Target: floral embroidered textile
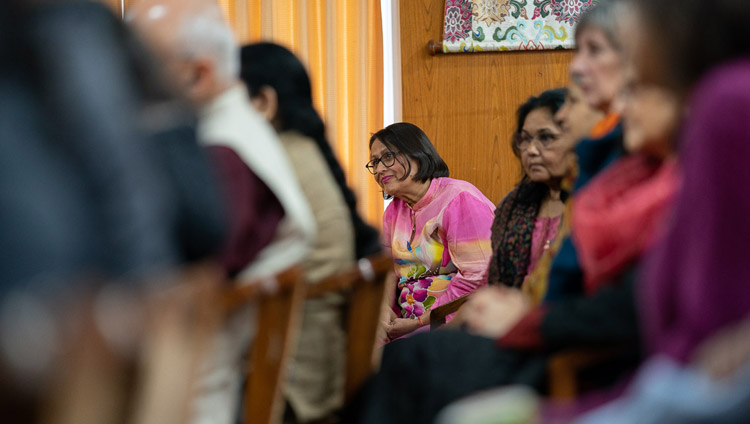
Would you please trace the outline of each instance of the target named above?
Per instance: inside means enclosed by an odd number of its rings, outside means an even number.
[[[574,49],[574,31],[580,15],[598,2],[598,0],[446,0],[443,43],[443,52],[454,52],[561,49]]]

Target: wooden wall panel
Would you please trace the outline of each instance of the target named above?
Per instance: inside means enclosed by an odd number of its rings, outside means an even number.
[[[572,51],[543,51],[428,55],[426,45],[429,40],[441,40],[445,0],[400,0],[400,15],[403,103],[403,120],[417,125],[424,130],[450,168],[452,177],[469,181],[477,186],[491,200],[496,203],[518,182],[521,168],[510,147],[510,139],[514,129],[515,109],[530,95],[537,94],[545,89],[567,85],[568,65],[572,57]]]

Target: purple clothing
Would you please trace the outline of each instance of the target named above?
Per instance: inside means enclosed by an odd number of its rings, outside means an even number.
[[[219,258],[228,278],[233,278],[250,264],[261,250],[271,243],[281,220],[284,216],[284,211],[280,203],[273,193],[250,169],[234,150],[224,146],[210,146],[206,148],[215,165],[223,187],[229,216],[229,233]]]
[[[657,245],[644,266],[640,289],[640,297],[643,313],[643,327],[648,345],[652,353],[662,353],[681,361],[689,360],[694,349],[703,339],[721,328],[738,321],[750,313],[750,268],[745,247],[749,243],[750,229],[746,225],[750,202],[748,187],[750,183],[750,58],[721,66],[704,77],[694,90],[689,114],[683,131],[681,159],[684,176],[682,190],[677,196],[675,213],[666,237]]]

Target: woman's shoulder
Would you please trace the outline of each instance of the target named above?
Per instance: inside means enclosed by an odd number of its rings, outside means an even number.
[[[508,207],[512,204],[518,203],[538,205],[542,202],[548,190],[544,184],[528,181],[523,181],[518,184],[506,194],[498,205],[498,209],[504,207]]]
[[[522,188],[523,183],[519,183],[512,188],[501,200],[497,205],[498,209],[502,208],[503,206],[513,202],[518,196]]]
[[[441,177],[437,179],[439,185],[438,190],[442,192],[451,193],[455,195],[465,192],[482,196],[480,197],[486,198],[482,192],[478,188],[468,181],[455,179],[447,177]]]
[[[446,177],[442,177],[438,179],[437,197],[438,196],[442,197],[447,205],[455,204],[457,199],[472,199],[473,201],[482,203],[494,210],[496,205],[488,199],[476,186],[467,181],[454,179]]]

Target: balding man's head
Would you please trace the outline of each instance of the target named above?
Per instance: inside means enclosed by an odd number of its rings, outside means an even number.
[[[239,71],[239,53],[232,32],[224,20],[220,9],[214,0],[142,0],[130,9],[127,19],[164,60],[169,71],[178,82],[184,86],[189,97],[197,103],[204,104],[233,84]]]

